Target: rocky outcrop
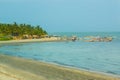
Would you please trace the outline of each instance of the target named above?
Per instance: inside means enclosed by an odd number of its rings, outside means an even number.
[[[112,37],[99,37],[98,35],[97,37],[94,37],[93,36],[91,37],[91,36],[87,37],[87,40],[85,38],[84,41],[86,41],[86,42],[111,42],[114,39]],[[85,37],[86,38],[86,37]]]

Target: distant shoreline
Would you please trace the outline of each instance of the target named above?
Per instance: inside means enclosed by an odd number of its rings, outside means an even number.
[[[3,43],[23,43],[36,42],[52,42],[56,41],[54,42],[65,41],[77,41],[90,42],[111,42],[113,38],[111,37],[100,38],[100,37],[89,36],[82,38],[78,38],[75,36],[70,38],[69,37],[63,38],[65,37],[51,37],[47,38],[33,39],[24,39],[12,40],[4,41],[0,41],[1,45]],[[85,40],[85,38],[86,38],[86,39]]]
[[[59,41],[65,41],[60,39],[61,38],[54,37],[52,38],[47,38],[35,39],[27,39],[15,40],[4,41],[0,41],[1,45],[3,43],[23,43],[36,42],[46,42]]]
[[[71,68],[59,66],[57,65],[46,63],[38,61],[30,60],[31,59],[26,59],[15,57],[4,55],[0,54],[0,74],[4,75],[4,76],[1,77],[5,77],[6,74],[6,77],[8,77],[8,80],[9,80],[9,77],[15,78],[15,80],[35,80],[33,79],[40,80],[120,80],[120,78],[109,76],[104,74],[94,73],[96,72],[91,72],[83,70],[79,70]]]

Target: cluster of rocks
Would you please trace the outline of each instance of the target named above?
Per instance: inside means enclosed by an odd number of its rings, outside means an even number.
[[[82,37],[80,38],[76,36],[71,36],[73,37],[62,37],[61,40],[65,40],[74,41],[78,40],[78,41],[91,42],[110,42],[114,39],[111,37],[106,37],[94,36],[90,36]]]
[[[113,39],[113,37],[105,37],[95,36],[91,36],[79,37],[75,36],[75,35],[70,37],[64,36],[58,36],[54,35],[45,36],[48,38],[57,38],[57,40],[66,41],[78,41],[91,42],[111,42]]]
[[[113,38],[111,37],[102,37],[96,36],[98,37],[94,36],[87,36],[89,37],[85,37],[84,40],[84,41],[89,42],[111,42]]]

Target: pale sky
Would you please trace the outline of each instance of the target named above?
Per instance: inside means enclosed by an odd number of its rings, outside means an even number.
[[[103,31],[101,32],[119,31],[120,33],[120,0],[0,0],[0,22],[5,23],[11,23],[15,22],[20,23],[26,23],[34,25],[40,25],[46,30],[49,32],[92,32]]]

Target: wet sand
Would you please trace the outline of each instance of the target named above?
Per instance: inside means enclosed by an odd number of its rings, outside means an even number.
[[[35,61],[30,59],[26,59],[15,57],[13,57],[5,55],[0,54],[0,80],[120,80],[120,78],[108,76],[108,75],[99,74],[99,73],[92,72],[81,70],[79,70],[71,68],[55,65],[51,64],[38,61]]]

